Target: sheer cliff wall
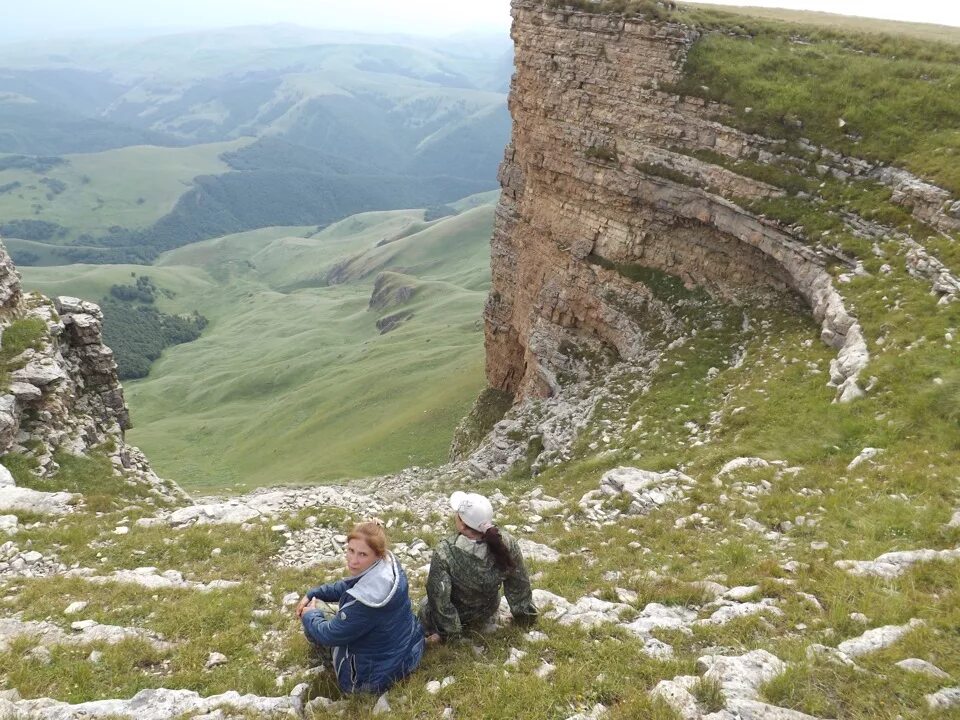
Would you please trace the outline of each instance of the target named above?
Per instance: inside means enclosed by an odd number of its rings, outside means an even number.
[[[784,227],[744,211],[733,199],[779,196],[783,191],[690,156],[693,151],[708,150],[734,158],[763,149],[769,141],[745,134],[712,118],[723,116],[723,108],[669,91],[680,78],[686,55],[698,32],[678,24],[551,8],[541,0],[513,0],[516,67],[509,98],[514,130],[499,174],[503,191],[492,242],[492,290],[485,310],[488,383],[517,397],[548,396],[557,391],[556,368],[564,341],[589,340],[613,349],[624,359],[642,352],[652,333],[670,327],[672,310],[652,293],[650,279],[668,275],[725,301],[742,302],[761,294],[795,293],[805,300],[822,329],[822,339],[840,351],[831,373],[840,400],[859,397],[858,374],[869,357],[858,323],[844,307],[819,254]]]

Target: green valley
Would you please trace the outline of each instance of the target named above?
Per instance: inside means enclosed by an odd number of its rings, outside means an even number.
[[[135,425],[127,437],[146,451],[159,472],[194,490],[220,490],[381,474],[412,465],[441,462],[446,456],[453,429],[484,385],[480,313],[489,287],[488,244],[497,192],[456,203],[463,213],[426,223],[421,209],[355,215],[318,232],[315,227],[268,228],[197,243],[162,255],[154,266],[82,265],[22,269],[25,286],[50,295],[73,295],[99,300],[116,284],[132,284],[132,274],[149,276],[158,288],[157,307],[168,314],[199,312],[210,320],[200,340],[166,350],[146,379],[125,385]]]
[[[496,171],[511,128],[505,93],[509,80],[511,51],[505,37],[495,36],[459,40],[367,35],[278,26],[188,33],[103,42],[57,41],[44,46],[0,45],[0,231],[19,266],[80,263],[150,263],[162,252],[197,241],[278,225],[326,225],[361,212],[441,205],[496,187]]]

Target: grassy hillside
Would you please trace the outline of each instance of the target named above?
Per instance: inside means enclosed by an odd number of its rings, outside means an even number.
[[[480,315],[489,284],[488,244],[492,226],[492,205],[486,204],[434,223],[423,223],[423,211],[382,212],[353,216],[318,233],[312,228],[270,228],[198,243],[163,255],[155,266],[78,266],[24,269],[25,285],[49,293],[101,298],[113,284],[131,283],[131,273],[146,274],[173,297],[158,297],[157,307],[172,314],[198,310],[211,321],[198,341],[166,350],[147,379],[125,385],[135,427],[127,436],[148,453],[157,470],[194,490],[320,481],[382,473],[415,464],[435,463],[445,459],[454,427],[484,385]],[[369,307],[377,275],[389,269],[409,292],[372,311]],[[382,335],[376,321],[393,317],[398,325]],[[327,276],[339,266],[351,269],[331,285]]]
[[[960,528],[949,522],[960,504],[956,475],[960,460],[960,366],[955,359],[959,304],[938,305],[925,280],[910,276],[900,258],[893,258],[891,272],[860,277],[843,287],[871,343],[875,389],[857,403],[836,404],[826,382],[833,350],[818,340],[819,327],[789,304],[724,307],[701,299],[683,316],[688,342],[664,352],[654,374],[621,375],[582,434],[571,459],[532,478],[521,472],[485,481],[468,480],[470,489],[503,495],[496,521],[516,534],[560,552],[560,561],[527,560],[537,588],[589,606],[591,622],[607,606],[606,621],[586,626],[543,610],[535,637],[513,624],[430,650],[416,672],[389,692],[392,716],[406,720],[438,716],[450,707],[458,717],[567,718],[603,703],[609,720],[677,720],[680,716],[652,693],[661,680],[700,675],[691,690],[702,714],[722,708],[746,677],[736,673],[723,685],[703,672],[697,658],[765,650],[787,663],[755,688],[758,701],[815,717],[860,720],[938,720],[956,717],[956,710],[931,710],[926,696],[955,684],[960,672],[960,561],[943,558],[920,562],[891,577],[851,574],[837,560],[869,560],[890,551],[951,550],[960,543]],[[58,458],[64,469],[53,479],[36,479],[19,458],[6,458],[20,483],[43,489],[69,489],[106,497],[100,516],[88,510],[21,528],[14,542],[103,574],[143,563],[181,571],[192,581],[235,580],[238,586],[205,594],[192,590],[148,590],[125,583],[98,585],[80,578],[20,578],[8,584],[3,610],[69,628],[63,609],[75,600],[89,603],[81,618],[159,632],[173,645],[159,651],[143,641],[52,648],[50,663],[28,652],[35,641],[20,640],[0,654],[0,674],[26,698],[51,696],[71,701],[130,696],[144,687],[191,688],[205,695],[231,690],[280,696],[303,680],[312,696],[340,698],[329,673],[312,674],[309,648],[282,597],[343,575],[332,549],[318,567],[284,563],[298,543],[344,531],[364,513],[325,504],[283,511],[240,532],[236,526],[138,527],[133,521],[158,513],[110,471],[107,459]],[[425,476],[410,486],[378,488],[374,501],[415,505],[385,513],[394,547],[409,573],[415,602],[425,593],[424,552],[406,552],[418,539],[433,547],[452,527],[442,497],[460,485]],[[692,480],[690,489],[636,513],[627,495],[606,498],[598,512],[579,504],[583,494],[597,489],[605,472],[620,465],[658,471],[678,468]],[[229,274],[258,243],[308,244],[313,239],[248,236],[190,246],[168,256],[206,253],[205,261]],[[834,654],[840,644],[888,625],[901,628],[899,639],[842,662]],[[650,657],[646,642],[624,625],[653,612],[672,616],[648,634],[673,648],[670,657]],[[418,219],[393,212],[349,220],[368,240]],[[344,716],[374,718],[375,695],[344,698]],[[896,665],[909,657],[924,659],[947,675],[937,679]],[[329,301],[357,317],[364,315],[362,299],[331,294]],[[277,319],[288,336],[310,331],[304,314]],[[719,473],[728,460],[758,456],[770,465]],[[223,420],[212,413],[193,441],[201,445]],[[265,448],[277,446],[268,422],[253,430]],[[212,650],[228,655],[228,664],[206,671],[203,666]],[[349,227],[331,228],[330,242],[350,244]],[[294,300],[314,301],[309,291],[287,296],[287,315],[295,314]],[[881,450],[872,460],[851,464],[865,446]],[[340,402],[363,404],[372,394],[359,389]],[[530,498],[559,500],[552,509],[535,511]],[[426,683],[448,677],[455,683],[435,694]],[[306,424],[322,402],[299,407]],[[92,646],[104,653],[101,666],[88,661]],[[326,435],[296,450],[309,455]],[[317,707],[306,718],[327,718],[331,711]],[[400,414],[367,417],[380,423]]]
[[[943,42],[960,45],[960,29],[954,26],[896,21],[832,13],[751,6],[742,7],[727,5],[708,4],[692,2],[682,2],[682,6],[696,8],[705,11],[720,11],[747,18],[772,20],[796,24],[802,26],[822,26],[845,32],[878,34],[896,36],[904,36],[927,42]]]
[[[96,153],[63,156],[63,163],[42,172],[18,169],[0,170],[0,187],[16,184],[14,188],[0,194],[0,217],[5,222],[20,218],[38,218],[68,228],[64,236],[51,238],[55,244],[69,243],[83,233],[98,237],[106,234],[111,226],[139,229],[148,227],[172,210],[181,196],[191,187],[195,176],[226,173],[230,166],[219,157],[224,153],[238,150],[252,142],[247,139],[183,148],[167,148],[152,146],[136,146]]]

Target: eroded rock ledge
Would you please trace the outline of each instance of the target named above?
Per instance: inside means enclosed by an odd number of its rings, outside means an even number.
[[[57,450],[84,456],[96,448],[109,453],[117,472],[148,483],[162,495],[172,499],[187,497],[175,484],[157,478],[141,451],[124,443],[124,431],[131,425],[112,351],[102,343],[102,312],[96,304],[69,297],[50,299],[38,294],[23,294],[19,275],[2,242],[0,242],[0,348],[4,348],[4,368],[9,378],[0,387],[0,455],[11,453],[35,457],[40,474],[52,475],[59,469],[53,455]],[[0,483],[0,508],[29,509],[29,489],[17,488],[11,477]],[[37,509],[47,513],[46,498],[40,498]],[[21,338],[15,342],[10,339],[15,335]],[[36,497],[52,494],[34,493]]]
[[[830,373],[840,401],[849,401],[861,395],[857,377],[870,358],[860,325],[846,307],[825,267],[825,258],[785,227],[747,212],[730,199],[776,195],[777,189],[674,151],[711,149],[729,155],[756,144],[756,139],[708,118],[717,114],[705,101],[680,97],[662,89],[679,80],[685,56],[698,34],[682,25],[548,8],[543,0],[513,0],[516,70],[509,100],[515,128],[499,175],[503,189],[492,243],[493,288],[485,310],[488,383],[517,397],[548,396],[555,392],[556,359],[564,342],[597,341],[628,360],[647,350],[652,333],[671,336],[671,307],[656,300],[655,285],[664,276],[681,279],[687,287],[700,286],[717,298],[734,302],[748,301],[757,294],[798,294],[822,326],[822,339],[839,351]]]

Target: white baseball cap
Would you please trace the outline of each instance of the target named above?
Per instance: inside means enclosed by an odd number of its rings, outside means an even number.
[[[457,491],[452,494],[449,501],[451,509],[458,514],[463,522],[469,527],[479,532],[484,532],[493,526],[493,509],[489,500],[480,494]]]

